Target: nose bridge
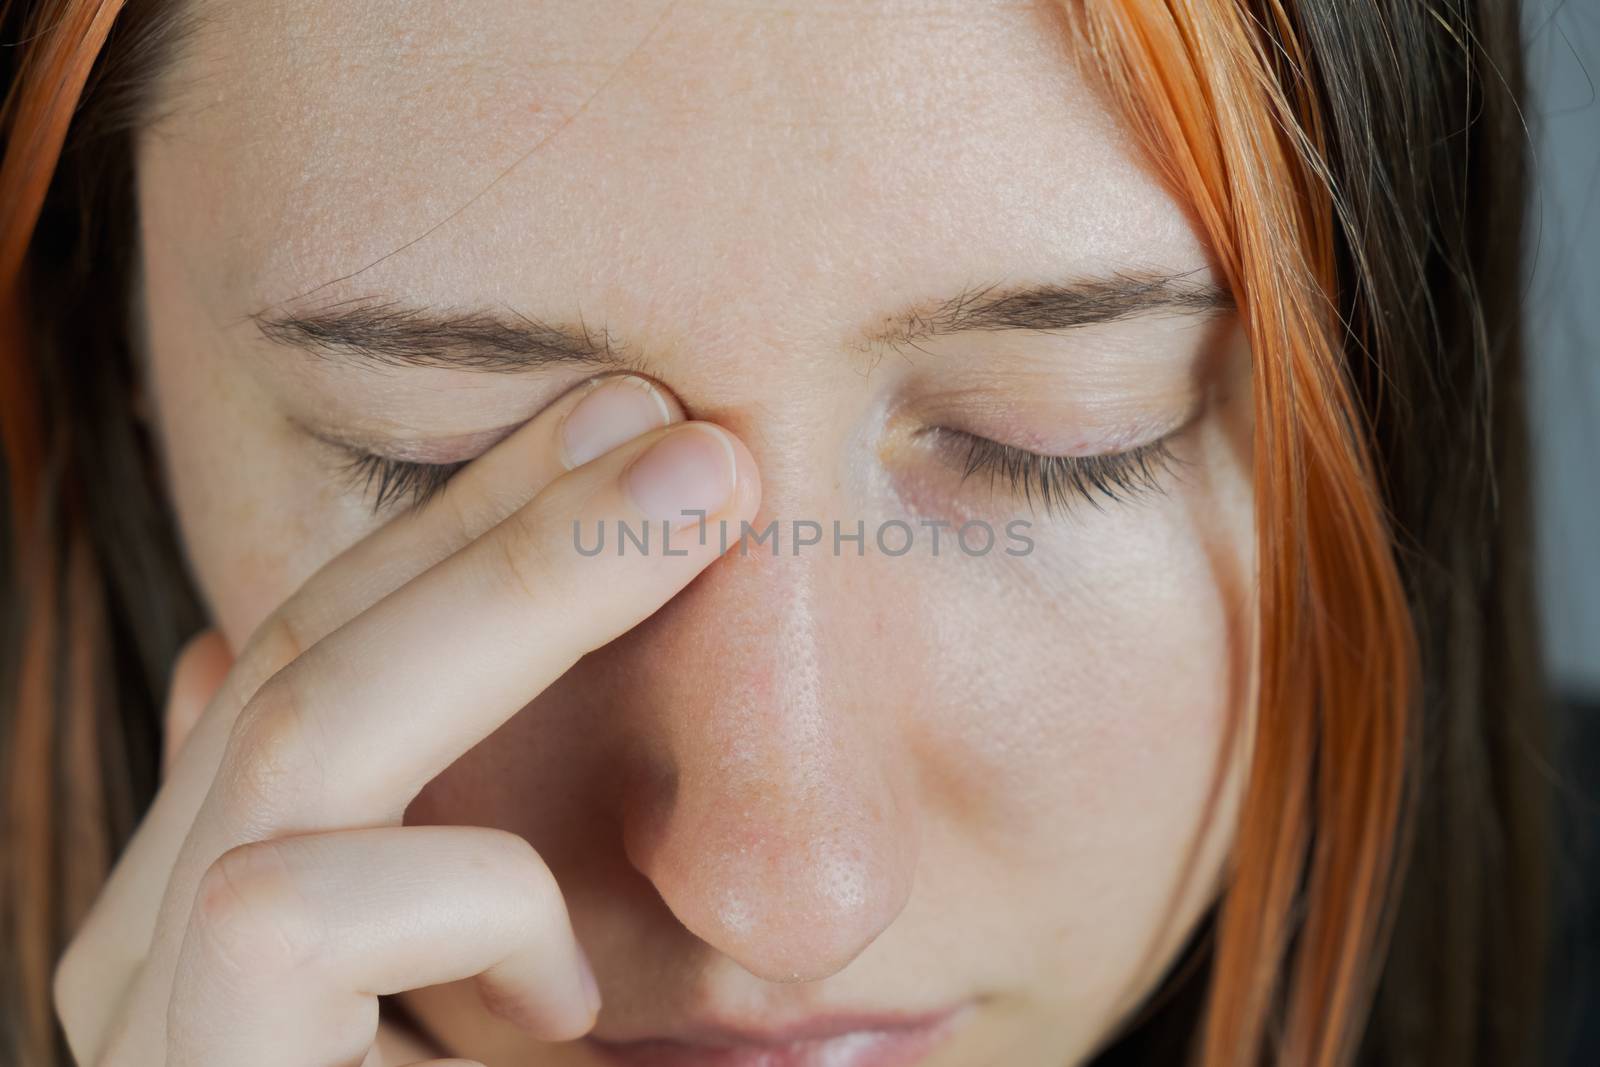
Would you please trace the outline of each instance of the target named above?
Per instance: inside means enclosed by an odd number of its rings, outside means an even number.
[[[627,802],[624,840],[630,857],[688,929],[762,978],[789,980],[820,977],[843,967],[891,922],[906,900],[916,859],[916,829],[900,800],[904,779],[886,719],[864,706],[860,674],[840,650],[855,625],[833,626],[851,614],[840,601],[842,575],[830,557],[756,551],[744,556],[736,547],[652,621],[637,652],[653,661],[646,675],[662,681],[647,697],[660,764]]]

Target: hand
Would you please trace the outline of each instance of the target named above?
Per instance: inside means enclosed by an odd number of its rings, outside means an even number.
[[[488,1005],[546,1040],[573,1040],[592,1027],[599,998],[550,871],[522,837],[486,828],[402,827],[402,813],[425,784],[526,705],[579,659],[644,620],[718,556],[718,536],[699,537],[685,507],[734,525],[753,516],[761,493],[752,457],[731,433],[704,423],[684,423],[676,401],[637,378],[608,378],[564,397],[461,471],[429,504],[390,522],[325,566],[259,628],[232,664],[215,634],[191,643],[175,668],[169,722],[194,724],[153,804],[57,971],[56,1006],[78,1062],[119,1067],[359,1065],[379,1035],[378,996],[476,976]],[[573,522],[581,520],[587,545],[598,522],[651,520],[656,536],[667,518],[691,524],[673,538],[673,552],[583,555],[573,547]]]

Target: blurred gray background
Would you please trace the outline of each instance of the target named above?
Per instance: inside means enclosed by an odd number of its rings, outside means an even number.
[[[1527,7],[1530,93],[1527,114],[1535,153],[1527,312],[1531,360],[1531,383],[1538,475],[1540,575],[1546,638],[1553,675],[1563,689],[1600,703],[1600,110],[1596,79],[1600,77],[1600,0],[1530,0]]]
[[[1530,97],[1525,108],[1535,156],[1525,299],[1538,511],[1538,568],[1545,643],[1558,703],[1547,767],[1557,799],[1554,900],[1557,929],[1553,940],[1549,1063],[1569,1067],[1600,1065],[1600,84],[1600,0],[1524,0]]]

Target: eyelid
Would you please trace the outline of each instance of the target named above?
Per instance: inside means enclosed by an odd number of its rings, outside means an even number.
[[[1100,395],[1089,389],[1064,394],[1032,382],[1026,390],[1019,385],[1002,393],[978,389],[953,390],[919,397],[901,412],[913,425],[943,427],[1007,444],[1043,456],[1097,455],[1128,450],[1177,432],[1200,416],[1208,405],[1204,392],[1191,386],[1130,394]]]
[[[394,507],[397,501],[410,496],[409,509],[420,507],[443,489],[453,475],[468,464],[469,460],[440,464],[427,464],[395,459],[376,454],[351,451],[343,469],[346,479],[365,496],[373,496],[372,512],[377,514]]]
[[[327,430],[296,422],[297,427],[321,443],[347,455],[372,456],[400,463],[409,463],[426,466],[442,466],[467,462],[481,455],[522,426],[527,420],[487,430],[441,438],[411,439],[390,435]]]
[[[360,494],[374,496],[372,510],[374,515],[394,508],[401,497],[411,497],[408,509],[418,508],[439,492],[456,472],[491,449],[530,421],[533,416],[499,427],[446,438],[410,440],[389,435],[323,430],[291,416],[290,422],[301,431],[339,456],[338,467],[346,482]]]
[[[963,430],[942,426],[926,427],[946,447],[959,451],[963,483],[976,474],[988,473],[991,490],[1001,480],[1032,509],[1036,497],[1042,501],[1046,515],[1068,512],[1074,504],[1085,503],[1103,512],[1105,503],[1124,503],[1148,494],[1166,492],[1160,478],[1173,466],[1185,463],[1169,447],[1196,420],[1192,417],[1160,437],[1131,448],[1084,455],[1043,454]]]

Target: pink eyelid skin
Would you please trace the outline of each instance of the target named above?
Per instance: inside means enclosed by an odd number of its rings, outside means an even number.
[[[957,431],[1044,456],[1083,457],[1123,452],[1149,445],[1182,431],[1204,415],[1207,407],[1203,396],[1192,390],[1157,405],[1143,398],[1138,402],[1109,402],[1074,411],[1068,406],[1052,406],[1048,411],[1040,404],[941,405],[904,414],[915,436],[934,428]]]
[[[344,451],[375,455],[387,460],[425,465],[445,465],[469,461],[484,453],[524,424],[520,422],[493,429],[448,437],[411,441],[391,436],[371,436],[341,435],[307,427],[303,427],[313,438]]]

